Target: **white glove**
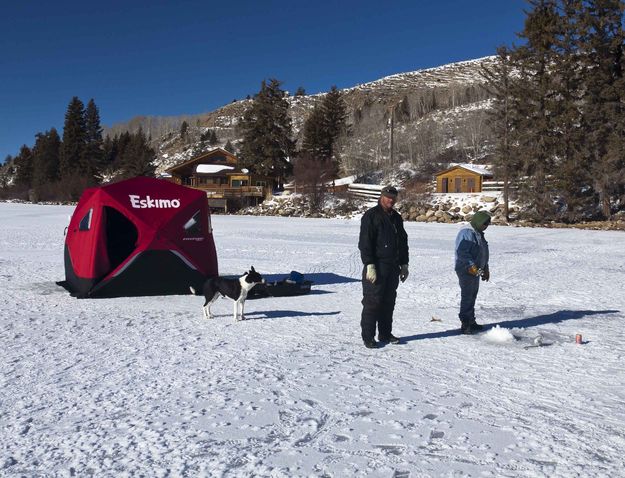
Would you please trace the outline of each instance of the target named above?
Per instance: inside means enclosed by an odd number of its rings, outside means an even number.
[[[374,284],[376,282],[377,276],[376,269],[374,264],[368,264],[366,268],[366,280]]]
[[[400,266],[400,272],[399,277],[402,283],[408,278],[409,273],[408,268],[408,264],[405,264]]]

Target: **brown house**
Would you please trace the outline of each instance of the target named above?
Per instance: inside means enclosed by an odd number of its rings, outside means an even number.
[[[435,174],[436,180],[436,193],[461,193],[482,192],[483,183],[485,179],[492,179],[493,175],[490,171],[489,166],[485,165],[459,164]]]
[[[165,171],[173,182],[204,191],[208,197],[209,205],[214,208],[223,208],[224,210],[258,204],[271,194],[274,186],[273,178],[254,174],[238,166],[238,158],[233,154],[221,148],[216,148],[170,168]]]

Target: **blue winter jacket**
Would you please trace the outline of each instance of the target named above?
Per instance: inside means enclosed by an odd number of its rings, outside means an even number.
[[[475,265],[479,268],[484,270],[488,270],[489,256],[489,252],[488,243],[485,238],[484,233],[476,231],[472,226],[469,225],[464,227],[458,232],[455,243],[455,270],[458,272],[466,272],[470,266]]]

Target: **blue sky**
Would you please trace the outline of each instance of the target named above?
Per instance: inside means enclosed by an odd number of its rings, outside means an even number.
[[[31,1],[4,2],[0,22],[0,162],[9,154],[15,156],[22,144],[34,145],[34,135],[54,127],[62,134],[65,111],[72,97],[77,95],[85,104],[93,97],[100,111],[102,125],[112,125],[142,114],[163,116],[202,113],[257,92],[262,79],[279,78],[286,90],[293,92],[301,85],[309,93],[325,92],[333,85],[342,89],[390,75],[494,54],[497,46],[519,42],[515,34],[523,29],[525,0],[456,0],[420,1],[322,0],[303,2],[223,0],[217,2],[193,0],[153,1]]]

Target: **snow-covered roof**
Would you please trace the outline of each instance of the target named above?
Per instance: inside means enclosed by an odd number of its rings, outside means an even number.
[[[334,180],[334,185],[337,186],[348,185],[354,182],[357,176],[353,175],[347,177],[341,178]]]
[[[233,166],[213,164],[199,164],[196,168],[196,172],[201,173],[209,173],[207,174],[217,173],[226,170],[232,170],[236,169]]]
[[[355,187],[362,189],[374,191],[381,191],[381,190],[384,186],[380,184],[375,184],[355,183],[350,183]]]
[[[458,164],[458,166],[460,166],[464,168],[474,172],[481,175],[492,175],[491,166],[489,165],[475,165],[467,163],[462,163],[464,164]]]
[[[462,168],[483,176],[493,176],[492,169],[491,171],[492,165],[476,165],[468,163],[453,163],[445,170],[436,174],[438,175],[444,173],[456,167],[460,167]]]

